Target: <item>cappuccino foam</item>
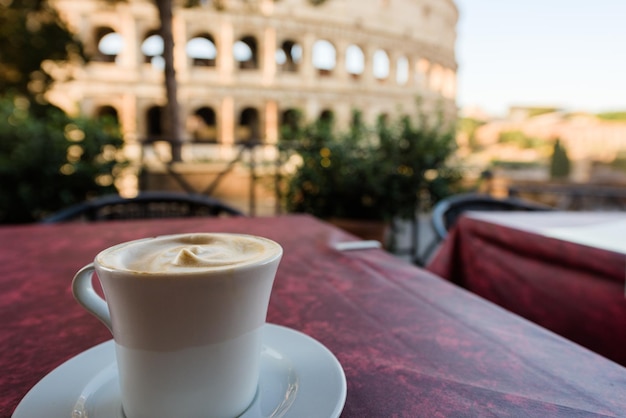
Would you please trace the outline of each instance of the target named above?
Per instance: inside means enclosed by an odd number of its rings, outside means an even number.
[[[111,269],[147,274],[174,273],[189,273],[214,270],[219,270],[250,265],[270,260],[281,254],[281,247],[271,240],[255,236],[238,234],[202,233],[191,234],[169,235],[133,241],[118,245],[102,252],[97,257],[98,264]]]

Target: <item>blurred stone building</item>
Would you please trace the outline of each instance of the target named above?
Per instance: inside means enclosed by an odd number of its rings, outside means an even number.
[[[380,115],[394,116],[414,113],[417,96],[421,97],[427,112],[441,105],[450,118],[456,115],[456,70],[455,47],[458,10],[452,0],[328,0],[314,7],[315,0],[240,0],[202,1],[196,7],[183,7],[187,1],[175,1],[174,20],[174,56],[181,116],[185,124],[183,156],[186,162],[212,159],[208,152],[228,158],[235,144],[254,139],[269,145],[278,142],[281,123],[286,123],[295,109],[309,120],[332,115],[338,126],[348,126],[354,108],[362,111],[366,121],[372,122]],[[128,155],[136,161],[146,157],[143,141],[163,139],[162,111],[165,101],[162,50],[157,9],[151,0],[108,1],[104,0],[50,0],[82,40],[92,59],[86,66],[72,70],[72,78],[56,84],[49,99],[69,112],[90,115],[112,115],[120,121],[127,144]]]

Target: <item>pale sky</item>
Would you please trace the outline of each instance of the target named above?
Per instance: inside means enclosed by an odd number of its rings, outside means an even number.
[[[460,12],[459,23],[457,27],[458,103],[461,107],[477,105],[492,114],[504,115],[509,106],[522,105],[552,106],[567,110],[604,111],[626,111],[626,0],[455,0]]]

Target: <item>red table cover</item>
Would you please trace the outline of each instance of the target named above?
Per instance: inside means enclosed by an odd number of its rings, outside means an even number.
[[[346,373],[348,389],[343,417],[558,416],[619,416],[626,412],[626,369],[610,361],[431,274],[406,263],[381,250],[338,252],[331,244],[354,237],[307,215],[282,217],[135,221],[91,224],[41,225],[0,228],[0,347],[0,417],[8,416],[28,390],[49,372],[72,356],[112,337],[102,324],[73,301],[69,284],[76,270],[93,259],[97,252],[119,242],[154,235],[189,232],[222,231],[251,233],[270,237],[283,245],[285,254],[276,278],[267,321],[298,329],[326,345],[338,358]]]
[[[510,226],[494,221],[506,217],[516,217],[521,221],[546,225],[550,222],[564,226],[557,213],[494,214],[493,223],[489,219],[489,215],[463,216],[452,230],[441,248],[427,268],[432,272],[457,284],[470,291],[621,364],[626,366],[626,298],[624,292],[626,272],[626,255],[545,236],[539,233]],[[578,221],[581,225],[601,220],[597,214],[566,214],[563,221],[574,227]]]

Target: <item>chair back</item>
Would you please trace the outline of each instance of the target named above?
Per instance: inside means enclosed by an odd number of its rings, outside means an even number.
[[[467,211],[549,211],[554,209],[549,206],[513,197],[499,199],[489,195],[474,193],[462,193],[442,200],[435,205],[432,212],[432,225],[435,232],[439,239],[443,240],[462,214]]]
[[[194,217],[207,216],[211,217],[224,216],[245,216],[242,212],[216,199],[202,195],[171,192],[144,192],[133,198],[125,198],[118,195],[107,195],[68,207],[44,219],[42,223],[55,223],[81,220],[91,222],[114,220],[164,218]]]

